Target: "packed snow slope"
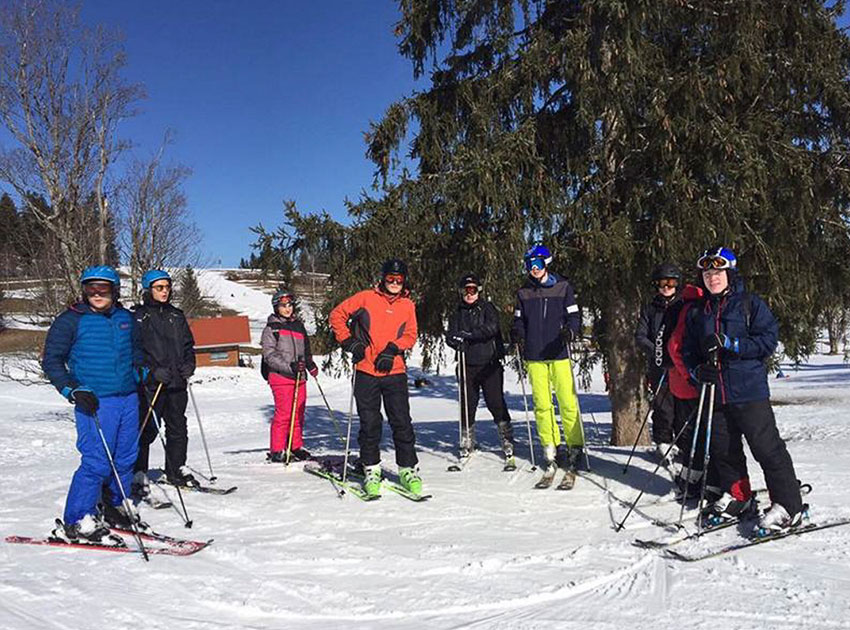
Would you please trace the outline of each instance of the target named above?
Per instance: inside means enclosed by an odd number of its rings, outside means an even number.
[[[425,488],[434,498],[418,504],[386,491],[380,501],[365,503],[350,495],[339,499],[330,483],[292,467],[264,463],[272,405],[270,391],[256,370],[212,368],[199,370],[193,381],[219,486],[239,486],[228,496],[184,494],[194,528],[185,530],[177,510],[143,511],[143,516],[158,531],[195,539],[215,538],[212,546],[189,558],[154,556],[146,564],[139,555],[0,544],[0,629],[144,628],[148,629],[297,628],[569,628],[593,629],[734,628],[850,628],[850,526],[774,542],[712,560],[687,565],[632,545],[634,538],[664,535],[648,518],[676,519],[679,507],[668,500],[672,482],[663,471],[653,476],[654,455],[640,449],[629,474],[621,474],[629,449],[608,447],[611,414],[603,391],[582,392],[581,401],[590,447],[592,473],[582,475],[573,491],[534,490],[539,471],[531,473],[521,390],[514,374],[505,379],[523,467],[515,473],[502,473],[494,426],[486,409],[479,410],[478,436],[483,449],[460,474],[445,471],[456,455],[457,401],[453,377],[429,375],[430,385],[410,392]],[[45,535],[62,510],[69,480],[78,463],[71,407],[50,386],[0,383],[0,535]],[[850,372],[837,358],[818,357],[783,380],[771,380],[778,420],[801,478],[815,486],[809,499],[813,521],[850,515],[850,424],[847,420]],[[313,380],[309,383],[305,445],[316,454],[342,454],[341,442]],[[322,374],[319,379],[344,433],[351,381]],[[200,473],[209,474],[195,418],[190,415],[190,465]],[[621,533],[612,528],[626,513],[625,505],[643,486],[649,490]],[[706,547],[735,539],[739,533],[727,530],[702,540]],[[385,429],[384,465],[395,468],[391,441]],[[162,466],[161,448],[154,446],[151,465]],[[763,484],[757,466],[750,467],[755,487]],[[173,488],[153,492],[177,500]]]

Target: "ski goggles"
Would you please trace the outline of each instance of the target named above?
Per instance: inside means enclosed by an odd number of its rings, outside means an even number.
[[[723,270],[732,268],[732,262],[728,259],[722,256],[714,255],[703,255],[697,262],[697,267],[702,270],[713,270],[711,269]]]
[[[108,282],[90,282],[83,284],[83,291],[86,296],[91,297],[96,297],[111,296],[113,291],[113,285]]]
[[[396,284],[400,285],[404,284],[405,277],[401,274],[388,274],[384,276],[384,280],[386,284]]]
[[[170,282],[166,282],[166,283],[158,285],[154,284],[150,287],[152,291],[170,291],[172,287]]]
[[[464,295],[476,295],[479,293],[479,289],[477,285],[465,285],[461,290]]]
[[[277,304],[280,306],[290,306],[290,305],[294,306],[294,302],[295,302],[293,297],[289,295],[283,295],[278,299]]]
[[[678,279],[660,279],[655,282],[656,287],[660,289],[663,288],[674,288],[678,287],[679,283]]]
[[[545,269],[546,265],[545,259],[541,257],[542,258],[538,258],[526,259],[525,264],[527,271],[537,270],[541,270]]]

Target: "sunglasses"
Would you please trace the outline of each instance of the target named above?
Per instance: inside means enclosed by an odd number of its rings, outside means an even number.
[[[151,285],[151,290],[158,291],[170,291],[171,289],[171,285],[172,284],[168,283],[167,284],[159,285]]]
[[[727,259],[721,256],[708,255],[700,258],[697,262],[697,267],[702,270],[718,269],[719,270],[730,269],[732,266],[731,262]]]
[[[462,290],[465,295],[476,295],[480,292],[479,291],[478,287],[475,285],[466,285],[468,286],[464,286]]]
[[[385,283],[390,284],[399,284],[399,285],[403,284],[405,279],[404,275],[400,274],[387,274],[384,278]]]
[[[545,259],[541,258],[535,258],[526,261],[526,268],[528,271],[535,270],[540,270],[545,269],[546,264]]]
[[[679,281],[675,279],[661,279],[656,281],[656,285],[658,289],[665,288],[675,288],[679,285]]]
[[[83,285],[83,290],[86,296],[91,297],[99,296],[100,297],[112,295],[113,287],[111,283],[105,282],[90,282]]]

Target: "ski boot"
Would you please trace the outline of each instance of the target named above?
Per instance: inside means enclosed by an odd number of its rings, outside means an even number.
[[[578,467],[584,452],[582,446],[571,446],[567,448],[567,470],[576,471]]]
[[[285,463],[285,455],[284,451],[272,451],[267,454],[267,460],[271,463]]]
[[[112,505],[108,504],[100,506],[103,521],[110,527],[122,529],[131,529],[134,523],[141,531],[150,529],[149,525],[141,520],[138,511],[131,506],[129,514],[123,503],[118,505]]]
[[[804,504],[803,509],[792,517],[780,503],[773,503],[760,517],[757,525],[753,533],[755,537],[765,537],[792,529],[798,527],[806,517],[808,506]]]
[[[176,471],[166,472],[167,482],[175,486],[195,486],[199,484],[192,474],[190,469],[186,466],[182,466]]]
[[[678,454],[679,450],[675,444],[660,442],[656,444],[656,452],[659,458],[661,465],[667,468],[671,467],[674,464],[675,458]]]
[[[302,447],[291,450],[291,459],[298,461],[305,461],[311,459],[312,457],[311,453]]]
[[[52,532],[51,537],[62,542],[73,543],[87,542],[96,543],[101,543],[104,539],[108,539],[111,536],[109,528],[101,519],[94,515],[88,514],[77,522],[72,524],[64,524],[57,518],[57,526]]]
[[[422,492],[422,481],[417,469],[412,467],[401,467],[399,470],[399,477],[402,487],[409,492],[413,494],[420,495]]]
[[[545,489],[551,486],[558,468],[556,461],[556,447],[553,445],[546,445],[544,448],[544,456],[545,462],[543,474],[541,478],[535,485],[535,489]]]
[[[723,493],[723,495],[705,507],[701,515],[702,521],[704,527],[715,527],[727,521],[744,518],[755,511],[755,503],[752,496],[745,500],[738,500],[728,493]]]
[[[381,493],[381,488],[382,472],[380,464],[365,466],[363,468],[364,476],[363,487],[366,494],[370,497],[379,497]]]
[[[150,487],[148,478],[145,471],[136,471],[131,484],[131,500],[137,504],[150,497]]]

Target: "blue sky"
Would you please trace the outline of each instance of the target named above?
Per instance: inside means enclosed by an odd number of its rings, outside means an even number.
[[[199,0],[129,2],[110,0],[82,0],[83,21],[119,27],[123,31],[128,60],[125,78],[145,84],[149,98],[141,103],[142,114],[124,124],[122,134],[136,143],[133,155],[146,158],[158,147],[166,128],[176,131],[175,141],[168,151],[171,159],[194,169],[186,187],[191,209],[204,235],[203,247],[211,263],[234,266],[251,252],[249,226],[261,223],[274,228],[282,221],[282,199],[294,199],[302,211],[326,210],[340,220],[346,220],[344,198],[357,199],[361,190],[371,186],[374,168],[366,159],[363,135],[371,121],[379,120],[388,105],[414,89],[411,65],[398,54],[392,28],[399,17],[394,0],[243,1]]]

